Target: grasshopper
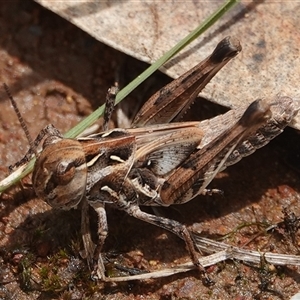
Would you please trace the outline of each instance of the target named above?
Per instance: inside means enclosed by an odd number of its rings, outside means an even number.
[[[101,251],[108,232],[105,205],[109,204],[126,212],[136,218],[163,228],[175,234],[184,241],[193,263],[202,273],[204,270],[199,261],[194,241],[186,226],[176,221],[141,211],[140,206],[168,206],[187,202],[199,195],[211,192],[206,188],[218,173],[266,144],[283,131],[297,113],[298,106],[289,97],[276,97],[272,99],[262,99],[254,101],[247,107],[242,107],[210,119],[199,122],[177,122],[185,111],[191,104],[199,93],[220,69],[242,50],[238,40],[228,37],[220,42],[209,57],[156,93],[147,101],[134,118],[131,128],[125,129],[118,128],[76,139],[65,139],[52,124],[42,130],[34,142],[30,142],[30,148],[24,158],[14,165],[11,169],[27,162],[34,153],[37,158],[32,176],[33,187],[38,197],[43,199],[55,209],[70,209],[82,204],[82,235],[86,256],[93,269],[92,273],[94,278],[109,281],[115,280],[106,276]],[[98,215],[98,240],[96,245],[92,242],[89,230],[89,222],[87,211],[88,205],[92,206]],[[42,153],[38,154],[36,149],[44,138]],[[15,108],[21,123],[23,122],[17,109]]]

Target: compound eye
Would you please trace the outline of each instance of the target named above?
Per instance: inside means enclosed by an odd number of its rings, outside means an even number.
[[[74,166],[74,162],[69,163],[65,162],[60,162],[57,166],[57,167],[56,171],[54,175],[56,178],[58,183],[64,185],[68,184],[74,178],[76,171],[76,167]]]
[[[85,193],[87,176],[87,167],[85,162],[80,164],[81,165],[76,165],[76,162],[62,162],[57,165],[56,169],[53,173],[48,182],[48,188],[46,189],[46,193],[44,197],[46,200],[52,207],[62,209],[70,209],[77,206],[81,200]]]

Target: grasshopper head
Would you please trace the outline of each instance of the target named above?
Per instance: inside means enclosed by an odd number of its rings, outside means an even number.
[[[84,195],[86,186],[87,174],[87,169],[85,156],[80,143],[76,140],[59,138],[52,136],[45,140],[42,153],[37,159],[34,169],[32,178],[34,190],[39,197],[43,199],[54,208],[63,209],[70,209],[76,207],[79,203]]]

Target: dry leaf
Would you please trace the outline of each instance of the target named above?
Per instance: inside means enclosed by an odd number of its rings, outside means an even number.
[[[225,106],[235,107],[252,102],[255,98],[272,97],[277,94],[286,95],[298,101],[299,97],[298,85],[300,62],[299,58],[300,40],[300,5],[299,1],[277,2],[262,1],[256,2],[242,1],[231,10],[215,25],[210,28],[204,35],[183,51],[162,70],[172,77],[176,77],[193,66],[210,53],[219,40],[228,35],[235,36],[240,40],[243,47],[242,53],[213,79],[202,93],[203,97]],[[222,1],[149,1],[92,1],[86,2],[70,0],[60,1],[36,0],[36,1],[65,18],[100,41],[132,56],[149,63],[153,62],[196,27],[220,5]],[[300,130],[300,113],[293,125]]]

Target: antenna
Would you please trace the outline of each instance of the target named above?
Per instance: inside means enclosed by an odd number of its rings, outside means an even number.
[[[8,96],[15,111],[21,126],[25,134],[30,146],[31,151],[34,152],[35,156],[38,157],[38,153],[28,130],[28,128],[19,110],[15,100],[14,100],[8,87],[7,84],[4,83],[3,85],[6,93],[7,93]]]

